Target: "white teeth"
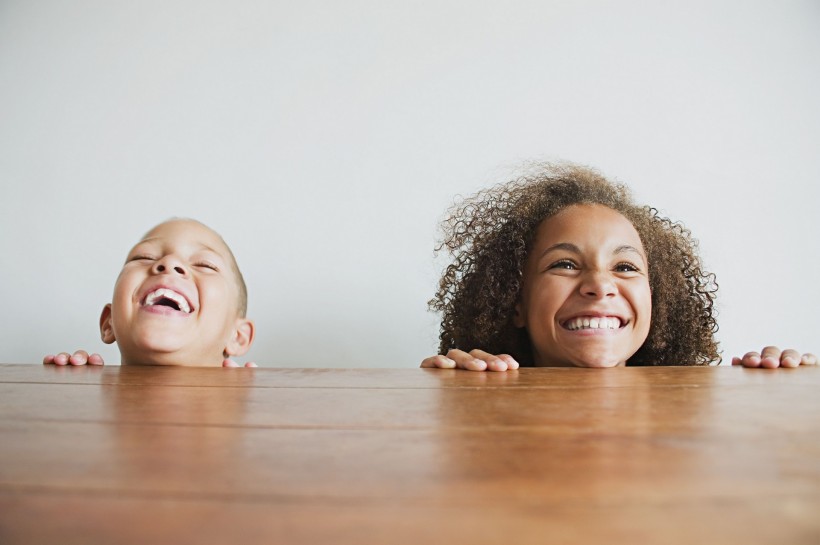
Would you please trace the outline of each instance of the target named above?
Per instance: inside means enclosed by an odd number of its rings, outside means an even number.
[[[174,301],[178,306],[180,310],[186,313],[190,313],[191,309],[185,297],[175,291],[165,288],[161,288],[149,293],[146,297],[145,302],[146,307],[156,304],[156,302],[164,298]]]
[[[565,327],[569,330],[590,329],[618,329],[621,325],[621,320],[616,317],[579,317],[570,320],[565,323]]]

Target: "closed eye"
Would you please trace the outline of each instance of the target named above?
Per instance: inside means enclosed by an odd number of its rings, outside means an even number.
[[[129,262],[135,261],[146,260],[156,260],[156,258],[152,256],[148,255],[139,254],[134,256],[133,256],[128,259]]]
[[[214,264],[207,262],[199,262],[194,264],[196,267],[205,268],[218,272],[220,270]]]

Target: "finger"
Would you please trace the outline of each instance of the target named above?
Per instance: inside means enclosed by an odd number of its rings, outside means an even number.
[[[457,363],[453,360],[443,355],[437,355],[431,357],[425,358],[422,362],[420,368],[439,368],[443,369],[448,368],[455,368]]]
[[[83,350],[77,350],[69,359],[69,363],[72,365],[85,365],[88,360],[88,353]]]
[[[517,369],[520,367],[519,363],[511,356],[507,354],[499,354],[497,357],[503,360],[507,363],[508,369],[512,370]]]
[[[228,367],[232,368],[239,367],[239,365],[234,361],[228,358],[224,359],[223,362],[222,367]]]
[[[791,368],[800,366],[801,357],[800,353],[795,350],[791,349],[786,349],[781,353],[780,360],[780,365],[783,367],[787,367]]]
[[[50,354],[43,357],[43,364],[45,365],[54,364],[55,355]]]
[[[469,352],[473,357],[486,363],[486,370],[491,371],[502,372],[508,370],[507,362],[502,358],[479,349],[475,349]]]
[[[68,364],[70,356],[69,354],[65,352],[61,352],[55,356],[53,360],[54,364],[63,366]]]
[[[94,353],[89,356],[88,360],[88,364],[93,365],[104,365],[104,361],[102,357],[102,356],[97,353]]]
[[[761,367],[768,368],[775,368],[780,366],[780,358],[781,352],[779,348],[775,346],[766,346],[761,352]]]
[[[475,357],[472,353],[468,353],[458,349],[452,349],[447,353],[446,357],[455,360],[456,368],[474,371],[485,371],[487,368],[487,364],[485,361]]]
[[[761,358],[759,353],[755,352],[747,352],[741,359],[742,366],[750,368],[755,368],[760,367],[761,362]]]
[[[742,363],[742,359],[738,357],[733,357],[732,360],[731,365],[735,366],[737,365],[741,365]]]
[[[818,365],[818,358],[815,354],[811,353],[807,353],[802,355],[801,361],[801,365]]]
[[[244,365],[244,367],[249,368],[254,368],[258,367],[256,363],[254,362],[246,362]]]

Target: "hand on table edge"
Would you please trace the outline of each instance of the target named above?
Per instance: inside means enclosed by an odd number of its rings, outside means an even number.
[[[494,355],[478,349],[474,349],[468,352],[457,349],[451,349],[444,355],[436,355],[424,359],[419,367],[424,368],[455,369],[460,369],[472,371],[492,371],[501,372],[509,370],[514,370],[519,368],[519,363],[511,356],[507,354],[502,354]]]
[[[104,359],[98,354],[93,352],[90,356],[85,350],[77,350],[74,354],[69,354],[66,352],[62,352],[55,355],[46,355],[43,360],[43,365],[55,365],[62,366],[71,365],[75,366],[90,365],[104,365]],[[222,361],[222,366],[231,368],[240,367],[238,363],[228,358]],[[248,362],[243,365],[249,368],[258,366],[253,362]]]
[[[764,368],[771,369],[781,367],[793,368],[803,365],[817,365],[818,361],[818,357],[812,353],[805,353],[801,355],[798,351],[791,349],[781,350],[775,346],[767,346],[760,352],[747,352],[743,357],[732,357],[732,365],[739,365],[748,368]]]
[[[90,356],[85,350],[77,350],[72,355],[66,352],[62,352],[55,355],[46,355],[43,360],[43,364],[47,365],[51,364],[60,366],[71,365],[76,366],[87,365],[104,365],[104,359],[98,354],[93,352]]]
[[[222,365],[223,367],[234,368],[242,367],[239,363],[229,358],[224,358]],[[244,365],[245,368],[254,368],[258,367],[256,363],[252,362],[246,362]]]

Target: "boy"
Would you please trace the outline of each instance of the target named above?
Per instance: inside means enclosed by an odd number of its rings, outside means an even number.
[[[100,318],[101,339],[107,344],[117,342],[123,364],[203,366],[238,366],[229,358],[245,354],[254,340],[254,323],[246,318],[247,296],[245,283],[230,249],[220,236],[202,223],[188,219],[172,219],[156,226],[130,251],[115,284],[112,302],[104,306]],[[44,364],[67,365],[104,364],[100,355],[78,351],[70,356],[66,353],[44,357]]]

